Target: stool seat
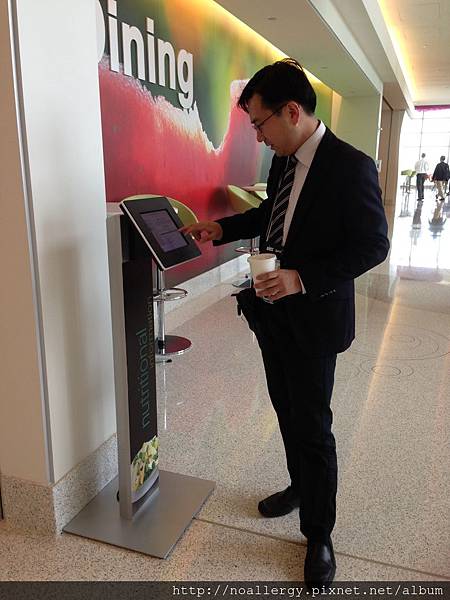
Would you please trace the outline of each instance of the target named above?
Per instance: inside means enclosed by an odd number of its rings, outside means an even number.
[[[230,204],[234,211],[238,213],[242,213],[252,208],[258,208],[263,200],[263,199],[244,189],[240,187],[233,185],[228,185],[227,188]]]
[[[253,208],[258,208],[263,200],[264,199],[240,187],[233,185],[228,185],[227,190],[230,204],[234,211],[238,213],[243,213]],[[235,249],[236,252],[243,254],[255,254],[258,250],[256,246],[256,238],[251,238],[249,246],[241,246]],[[247,273],[244,279],[233,282],[232,286],[241,288],[250,286],[251,280]]]
[[[238,213],[243,213],[253,208],[258,208],[263,200],[263,199],[249,192],[244,189],[234,185],[228,185],[227,190],[230,204],[234,211]],[[256,244],[256,238],[252,238],[249,246],[241,246],[235,249],[236,252],[253,254],[257,251]]]

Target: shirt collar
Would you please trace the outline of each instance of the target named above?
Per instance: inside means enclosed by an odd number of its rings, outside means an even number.
[[[310,167],[317,149],[322,138],[325,133],[326,128],[323,122],[319,121],[319,125],[312,135],[299,147],[295,153],[295,156],[299,162],[300,162],[308,168]]]

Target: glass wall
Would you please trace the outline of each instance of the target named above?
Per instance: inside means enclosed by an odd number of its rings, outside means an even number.
[[[400,172],[408,169],[413,170],[416,162],[420,157],[422,153],[426,153],[426,159],[429,165],[429,175],[433,173],[435,165],[439,162],[440,156],[444,155],[448,163],[448,159],[450,152],[450,109],[437,109],[431,110],[415,111],[412,119],[406,113],[403,123],[400,141],[400,160],[399,162]],[[402,177],[399,180],[401,183]]]
[[[440,269],[450,269],[450,198],[446,196],[445,201],[441,201],[433,182],[429,179],[425,182],[423,199],[419,199],[415,176],[410,177],[421,154],[425,153],[428,164],[427,174],[431,177],[441,156],[445,156],[447,163],[450,152],[450,108],[415,111],[412,117],[405,113],[400,138],[399,163],[400,175],[396,206],[396,218],[394,224],[394,234],[392,238],[391,265],[397,265],[397,272],[401,279],[432,281],[436,282],[445,281]]]

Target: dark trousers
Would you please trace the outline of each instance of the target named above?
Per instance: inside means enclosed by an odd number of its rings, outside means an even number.
[[[426,174],[424,173],[418,173],[416,176],[416,185],[418,193],[418,200],[423,200],[424,198],[424,183],[426,178]]]
[[[293,338],[292,327],[283,313],[282,305],[262,305],[260,309],[262,318],[256,332],[264,363],[269,394],[277,416],[285,448],[287,464],[292,487],[298,491],[300,500],[300,530],[308,540],[327,541],[335,524],[337,480],[337,465],[335,440],[332,431],[332,412],[330,407],[337,354],[316,358],[308,357],[298,346],[298,339]]]

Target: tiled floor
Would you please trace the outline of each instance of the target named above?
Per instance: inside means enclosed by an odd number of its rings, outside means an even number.
[[[357,281],[357,338],[349,351],[339,357],[333,403],[340,473],[337,521],[333,539],[338,563],[336,580],[432,580],[450,578],[449,519],[450,280],[450,224],[430,228],[427,216],[433,217],[434,200],[429,195],[422,208],[421,228],[412,206],[409,216],[396,217],[390,260]],[[0,579],[193,580],[199,579],[274,580],[301,580],[305,549],[296,514],[273,520],[262,519],[255,508],[259,499],[288,484],[276,419],[267,395],[258,347],[245,322],[236,316],[231,284],[222,284],[168,315],[168,328],[192,339],[194,348],[171,364],[158,366],[159,420],[161,468],[215,480],[217,487],[170,557],[163,561],[72,536],[37,538],[0,527]]]

